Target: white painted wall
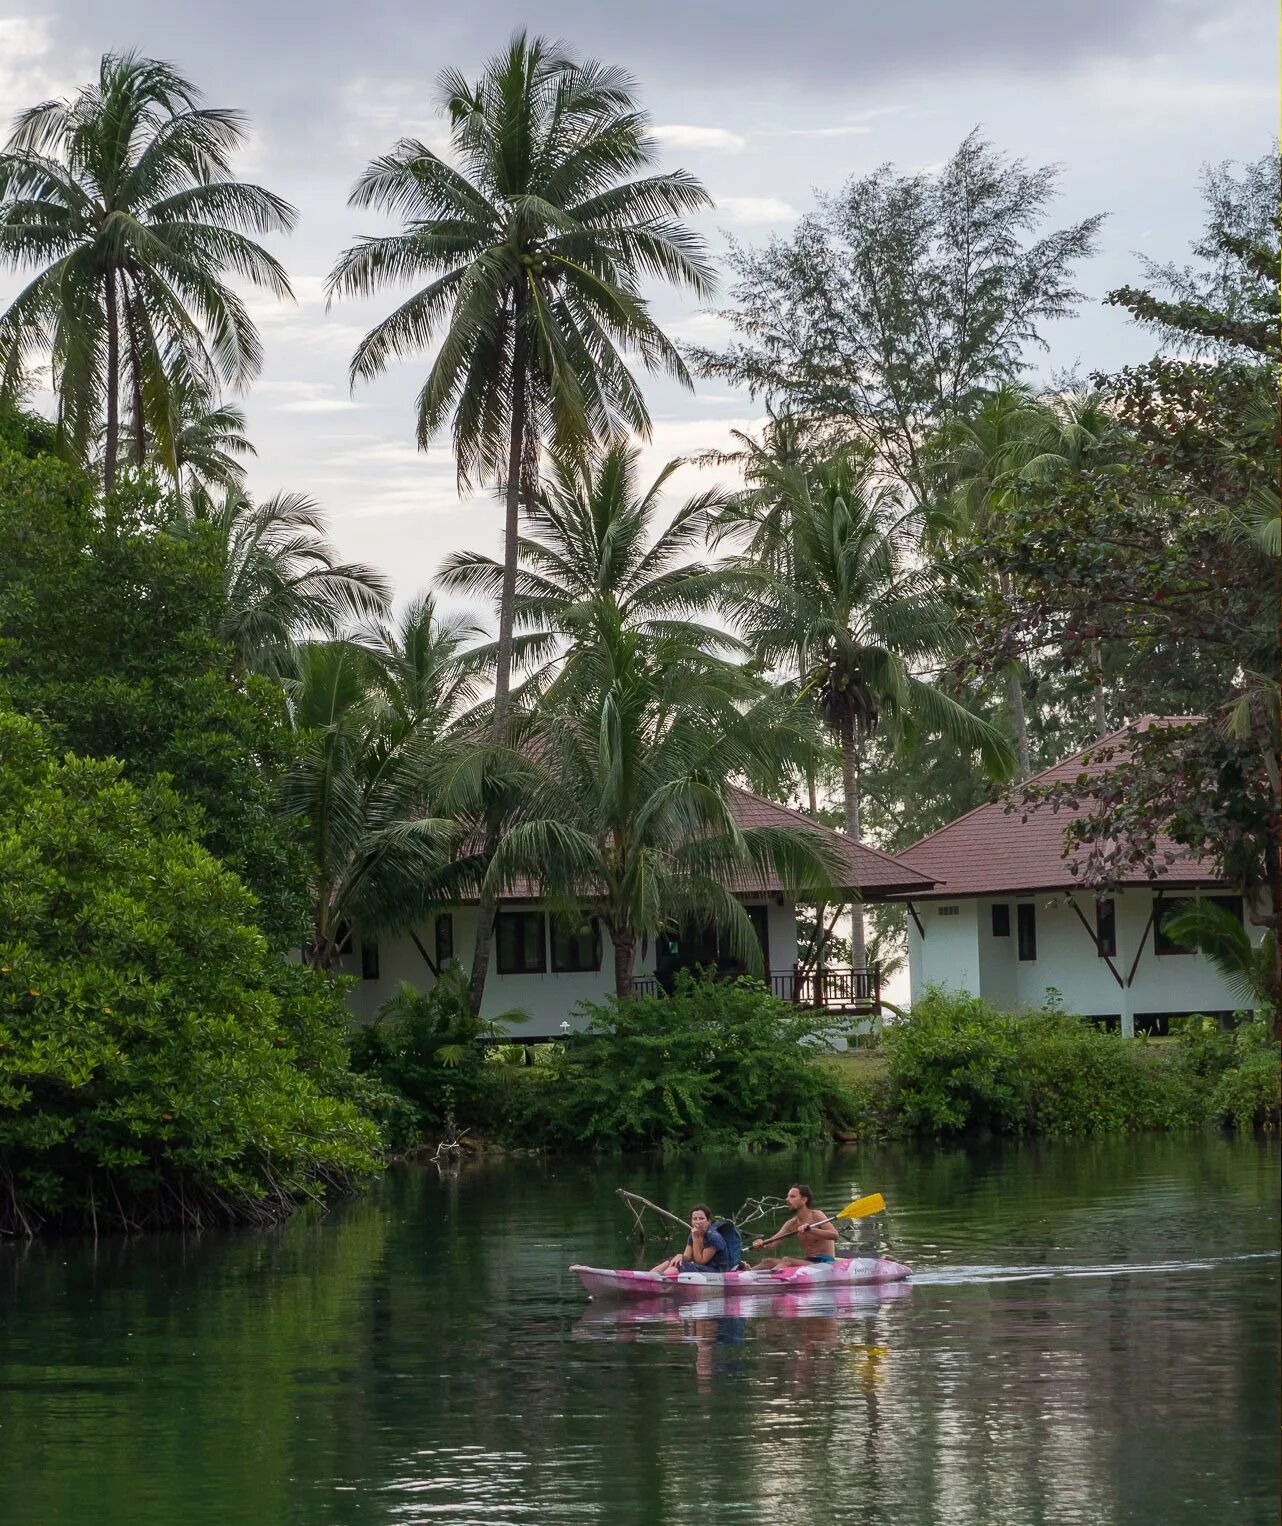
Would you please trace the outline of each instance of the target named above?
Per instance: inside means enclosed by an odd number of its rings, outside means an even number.
[[[574,1010],[581,1001],[603,1001],[614,989],[613,951],[608,932],[602,930],[602,967],[595,973],[554,973],[550,968],[543,974],[499,975],[493,951],[482,1010],[483,1016],[493,1018],[515,1007],[529,1012],[530,1020],[513,1029],[514,1037],[544,1037],[560,1033],[560,1022],[568,1020],[575,1029],[587,1025],[583,1012]],[[359,948],[343,961],[343,973],[357,977],[357,983],[349,992],[349,1004],[358,1021],[370,1021],[403,980],[422,991],[434,984],[431,971],[409,936],[379,940],[379,979],[362,980]],[[768,903],[767,932],[771,968],[778,972],[790,970],[796,958],[797,943],[795,906]],[[455,959],[470,971],[475,938],[476,913],[474,907],[455,907],[453,913]],[[643,954],[638,947],[637,977],[654,976],[654,943]],[[434,921],[416,930],[423,945],[435,960]],[[504,903],[504,910],[526,909],[535,903]]]
[[[1111,962],[1124,984],[1120,985],[1064,894],[915,903],[926,933],[923,939],[910,917],[908,931],[910,981],[914,999],[929,985],[980,995],[1001,1009],[1017,1011],[1044,1005],[1050,990],[1058,990],[1067,1009],[1095,1016],[1116,1015],[1129,1033],[1136,1015],[1234,1010],[1241,1002],[1208,961],[1198,954],[1156,955],[1150,918],[1155,896],[1147,888],[1120,892],[1116,897],[1117,951]],[[1018,960],[1018,907],[1022,902],[1036,907],[1037,957],[1031,961]],[[1010,906],[1010,936],[993,937],[991,908],[996,900]],[[1095,923],[1094,896],[1079,894],[1075,899],[1093,930]],[[939,915],[942,906],[957,905],[957,916]],[[1258,942],[1263,930],[1252,929],[1253,939]]]

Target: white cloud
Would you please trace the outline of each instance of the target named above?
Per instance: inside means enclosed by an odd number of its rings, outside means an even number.
[[[748,141],[745,137],[722,128],[682,124],[660,124],[651,128],[651,135],[665,144],[678,149],[738,152],[746,147]]]
[[[841,138],[850,136],[870,134],[874,129],[866,125],[851,123],[827,127],[785,130],[772,135],[783,137],[816,138]]]
[[[318,414],[351,411],[365,406],[350,399],[335,397],[316,396],[308,398],[301,398],[278,405],[277,411],[296,414]]]
[[[767,224],[795,220],[800,214],[790,203],[776,197],[740,196],[723,196],[716,199],[716,211],[732,223],[746,225]]]

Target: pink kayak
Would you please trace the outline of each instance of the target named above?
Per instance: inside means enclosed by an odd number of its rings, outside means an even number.
[[[569,1269],[578,1275],[590,1296],[653,1297],[669,1293],[706,1296],[714,1291],[759,1294],[794,1292],[831,1285],[852,1286],[902,1281],[911,1275],[909,1266],[886,1258],[852,1257],[829,1263],[818,1262],[772,1271],[743,1270],[732,1272],[683,1272],[674,1275],[635,1270],[605,1269],[574,1265]]]

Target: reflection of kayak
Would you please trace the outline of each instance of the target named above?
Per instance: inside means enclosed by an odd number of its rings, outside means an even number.
[[[576,1333],[584,1339],[609,1328],[685,1323],[707,1319],[804,1319],[876,1312],[884,1303],[910,1297],[911,1285],[903,1281],[872,1284],[834,1283],[807,1290],[768,1293],[706,1288],[702,1294],[674,1299],[670,1296],[638,1298],[622,1302],[596,1304],[582,1313]]]
[[[870,1257],[849,1257],[830,1263],[812,1263],[771,1271],[744,1270],[726,1273],[704,1272],[683,1272],[675,1275],[633,1270],[600,1269],[579,1265],[571,1266],[591,1296],[652,1297],[673,1293],[704,1298],[715,1292],[761,1295],[780,1294],[830,1286],[851,1286],[898,1282],[910,1276],[910,1268],[894,1260]]]

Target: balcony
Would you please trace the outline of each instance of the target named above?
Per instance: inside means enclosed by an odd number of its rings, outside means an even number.
[[[877,1017],[880,1013],[880,973],[878,967],[844,967],[824,966],[817,970],[795,966],[783,971],[771,971],[764,981],[777,999],[799,1006],[823,1010],[838,1015]],[[656,976],[638,976],[634,982],[634,995],[645,996],[664,994],[665,987]]]

